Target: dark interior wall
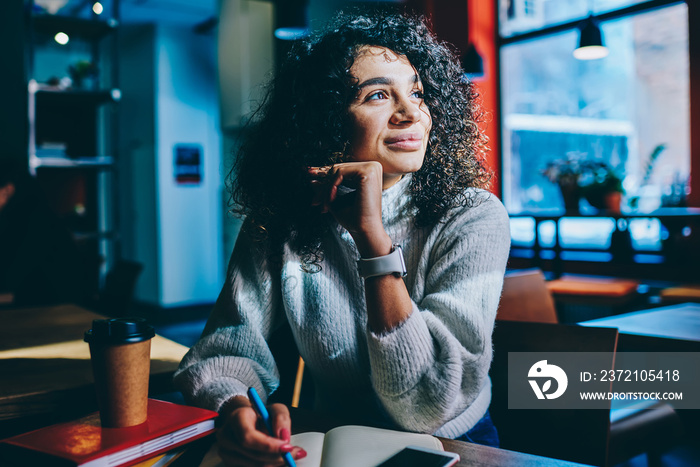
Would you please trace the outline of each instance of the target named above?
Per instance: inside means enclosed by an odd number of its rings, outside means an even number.
[[[460,56],[465,52],[469,42],[469,23],[468,2],[464,1],[459,1],[433,4],[431,14],[434,31],[440,39],[453,45],[458,56]]]
[[[2,0],[0,4],[0,44],[2,44],[2,64],[0,68],[0,85],[2,100],[2,110],[0,112],[0,159],[11,159],[28,160],[27,84],[26,80],[25,41],[24,0]]]

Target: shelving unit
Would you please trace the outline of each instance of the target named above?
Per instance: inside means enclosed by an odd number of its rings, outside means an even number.
[[[64,32],[69,36],[78,37],[84,40],[100,40],[115,31],[118,25],[118,21],[115,17],[106,20],[79,18],[62,15],[61,14],[53,15],[43,13],[33,15],[32,19],[34,32],[50,36],[60,32]]]
[[[117,198],[114,191],[117,184],[116,162],[118,158],[116,136],[117,110],[121,95],[118,85],[118,69],[116,36],[119,23],[119,0],[111,0],[111,12],[98,15],[88,10],[92,5],[83,4],[83,11],[74,7],[65,14],[70,4],[54,15],[37,11],[32,1],[27,14],[28,48],[28,114],[29,126],[28,159],[29,170],[47,193],[51,206],[70,228],[87,264],[95,266],[94,287],[98,287],[117,254]],[[80,83],[66,79],[70,65],[75,65],[80,61],[90,64],[94,71]],[[62,32],[69,38],[68,44],[59,47],[53,37]],[[53,65],[39,72],[42,66],[41,59]]]
[[[89,91],[81,90],[61,89],[55,86],[43,85],[32,79],[29,83],[28,114],[30,124],[29,145],[29,165],[31,173],[36,175],[36,170],[41,167],[70,168],[86,167],[95,168],[110,168],[113,164],[113,157],[100,155],[97,142],[98,124],[97,110],[103,104],[120,101],[121,93],[118,89]],[[46,141],[48,147],[40,146]],[[52,141],[59,141],[58,146]]]

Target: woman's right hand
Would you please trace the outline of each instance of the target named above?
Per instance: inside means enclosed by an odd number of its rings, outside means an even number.
[[[308,168],[314,193],[312,205],[320,206],[321,212],[330,212],[338,222],[343,227],[351,234],[362,257],[370,258],[389,254],[392,242],[385,232],[382,221],[382,205],[383,171],[381,163],[374,161],[340,163],[330,166]],[[343,196],[340,190],[341,185],[353,192]]]
[[[219,447],[219,454],[226,466],[268,466],[284,466],[282,455],[287,452],[291,452],[294,459],[300,459],[308,455],[303,449],[290,445],[291,427],[291,420],[288,408],[282,404],[273,404],[268,407],[271,422],[275,436],[268,435],[264,424],[255,411],[246,397],[237,395],[226,403],[222,412],[223,423],[217,433],[217,439]]]

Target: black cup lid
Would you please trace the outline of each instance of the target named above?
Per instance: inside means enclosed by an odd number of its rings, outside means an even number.
[[[141,318],[117,318],[115,319],[99,319],[93,320],[92,329],[86,332],[84,338],[85,341],[92,344],[99,344],[114,345],[141,342],[153,338],[155,334],[154,328],[147,324],[146,320]]]

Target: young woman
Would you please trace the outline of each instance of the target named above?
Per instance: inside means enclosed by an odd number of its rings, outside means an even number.
[[[368,423],[497,445],[497,436],[487,412],[492,394],[488,372],[492,354],[491,338],[509,247],[508,217],[500,201],[483,189],[490,175],[483,162],[485,139],[476,124],[481,114],[472,85],[465,81],[457,61],[445,46],[439,44],[421,21],[400,16],[342,16],[321,35],[299,46],[278,73],[261,113],[241,150],[235,173],[234,199],[247,217],[230,260],[227,280],[201,338],[184,359],[175,380],[190,402],[220,411],[225,421],[219,437],[222,457],[229,465],[282,465],[281,452],[304,453],[288,444],[291,424],[287,407],[271,404],[274,432],[271,437],[256,429],[256,416],[244,394],[253,385],[264,398],[276,389],[280,379],[266,340],[275,328],[287,322],[316,385],[316,409],[338,415],[362,416]]]

